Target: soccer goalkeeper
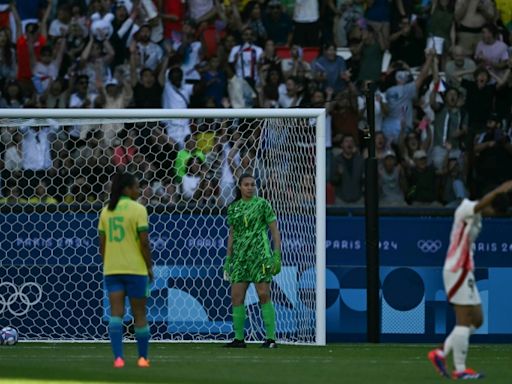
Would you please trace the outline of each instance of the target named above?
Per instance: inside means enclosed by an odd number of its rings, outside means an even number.
[[[244,340],[244,326],[246,315],[244,304],[246,292],[250,283],[254,283],[260,303],[262,315],[266,333],[266,339],[262,346],[264,348],[276,348],[275,333],[276,329],[275,310],[270,295],[270,284],[273,276],[279,273],[281,268],[281,241],[275,214],[269,202],[262,198],[255,196],[256,181],[251,174],[243,174],[239,180],[236,199],[228,208],[228,216],[229,234],[227,248],[227,256],[224,266],[224,278],[231,282],[232,314],[235,337],[233,341],[224,346],[231,348],[245,348],[246,344]],[[267,233],[270,227],[274,248],[273,252],[271,251]]]

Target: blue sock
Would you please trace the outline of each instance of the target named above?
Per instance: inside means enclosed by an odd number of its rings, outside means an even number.
[[[146,326],[140,327],[135,327],[135,334],[137,342],[138,348],[139,357],[143,357],[147,359],[148,353],[148,348],[149,344],[150,336],[149,326],[147,324]]]
[[[123,357],[123,347],[122,343],[123,333],[123,326],[121,317],[111,317],[110,320],[108,329],[109,331],[109,335],[111,342],[112,349],[114,356],[114,358]]]

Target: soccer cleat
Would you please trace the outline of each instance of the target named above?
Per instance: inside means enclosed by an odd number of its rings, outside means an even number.
[[[474,380],[481,379],[485,377],[483,374],[477,372],[472,369],[469,368],[465,370],[460,372],[456,372],[456,371],[452,372],[452,379],[455,380]]]
[[[148,368],[150,367],[150,363],[149,360],[143,357],[140,357],[137,362],[138,367],[143,368]]]
[[[114,368],[123,368],[125,366],[125,362],[123,358],[119,357],[114,360]]]
[[[261,346],[261,348],[273,349],[277,348],[277,344],[275,340],[271,339],[267,339]]]
[[[240,340],[234,339],[233,341],[224,345],[225,348],[246,348],[247,346],[244,340]]]
[[[449,376],[448,372],[446,368],[446,363],[445,358],[443,352],[439,349],[434,349],[428,353],[428,358],[434,366],[437,371],[441,376],[449,378]]]

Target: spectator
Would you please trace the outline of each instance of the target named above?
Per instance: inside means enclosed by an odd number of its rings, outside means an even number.
[[[228,91],[229,101],[225,100],[224,106],[234,108],[252,108],[256,103],[257,95],[254,90],[246,79],[238,77],[230,64],[226,67],[226,71],[228,82],[227,87]]]
[[[292,76],[297,77],[300,71],[305,72],[305,77],[310,79],[311,75],[311,65],[303,59],[303,50],[300,46],[296,45],[292,45],[290,50],[291,58],[282,60],[282,65],[281,66],[284,77],[287,78]]]
[[[381,206],[399,206],[405,204],[404,193],[407,188],[405,175],[401,167],[397,162],[396,155],[392,150],[387,150],[384,155],[382,163],[379,167],[379,186],[380,192],[379,197]]]
[[[504,180],[509,180],[512,176],[512,146],[510,136],[501,127],[501,122],[497,114],[492,114],[488,117],[485,131],[475,137],[475,144],[474,148],[476,159],[476,179],[478,187],[477,194],[478,198],[482,196]]]
[[[438,94],[435,86],[430,98],[431,108],[436,112],[434,123],[433,146],[431,155],[434,167],[438,170],[443,169],[445,160],[448,153],[447,146],[454,151],[461,151],[464,138],[464,136],[468,131],[468,117],[465,111],[461,110],[459,106],[459,94],[456,88],[449,89],[445,92],[444,99],[444,103],[439,103],[437,99]]]
[[[190,101],[194,91],[193,85],[183,83],[183,71],[178,67],[174,67],[167,71],[167,79],[165,82],[162,102],[163,108],[178,109],[185,109],[189,107]],[[186,137],[191,134],[189,119],[173,119],[167,122],[167,135],[182,148],[184,146]]]
[[[176,181],[181,182],[183,177],[187,172],[187,165],[190,159],[197,157],[201,163],[205,161],[206,157],[202,151],[197,148],[197,143],[195,137],[192,135],[188,135],[185,140],[185,148],[179,151],[178,151],[174,167],[175,171]]]
[[[365,17],[369,25],[373,27],[373,29],[383,37],[384,42],[388,45],[390,33],[391,9],[392,6],[390,0],[373,0],[369,2],[366,12]]]
[[[455,7],[455,19],[457,23],[457,33],[456,37],[459,45],[467,52],[475,52],[476,46],[480,40],[482,35],[482,29],[484,25],[495,20],[496,12],[495,6],[491,0],[456,0]]]
[[[400,24],[400,29],[390,36],[390,50],[394,61],[403,61],[410,67],[417,67],[422,65],[424,61],[424,57],[423,53],[425,46],[425,41],[422,30],[416,21],[412,21],[407,17],[402,17]]]
[[[413,126],[413,101],[417,96],[418,91],[427,77],[431,68],[434,53],[430,50],[427,55],[427,59],[420,73],[415,81],[410,82],[410,73],[407,69],[395,71],[395,75],[396,85],[391,87],[386,91],[385,96],[387,102],[388,112],[387,116],[383,119],[383,131],[387,138],[391,142],[397,142],[403,124],[407,130],[411,130]]]
[[[339,2],[338,8],[331,11],[337,15],[334,23],[334,27],[329,29],[334,29],[334,42],[341,47],[349,47],[349,36],[355,27],[360,24],[363,18],[364,9],[362,0],[349,1]],[[325,28],[329,28],[331,23],[328,16],[326,24],[324,27],[322,39],[324,44],[331,41],[329,35],[333,35],[331,31],[326,33]],[[335,5],[333,1],[326,1],[324,6],[329,7],[329,4]],[[324,23],[325,15],[322,19],[322,23]],[[324,11],[327,15],[330,13]]]
[[[354,137],[347,135],[343,137],[341,144],[342,153],[334,158],[333,171],[334,172],[331,181],[335,188],[336,200],[336,205],[351,204],[358,204],[362,203],[363,191],[364,169],[364,160],[358,150],[355,143]]]
[[[15,79],[16,75],[17,67],[15,52],[15,49],[11,42],[10,33],[9,29],[5,28],[0,29],[0,80],[0,88],[3,88],[6,80],[10,80]]]
[[[89,41],[81,55],[78,68],[78,72],[83,75],[86,75],[89,81],[89,87],[92,92],[97,93],[97,85],[98,81],[104,81],[112,76],[110,69],[110,64],[112,63],[115,53],[108,39],[101,41],[94,40],[92,34]]]
[[[3,157],[4,165],[5,169],[12,175],[17,175],[23,168],[23,164],[22,137],[19,132],[12,135],[12,141],[8,144]]]
[[[91,91],[89,87],[90,82],[88,75],[78,75],[76,82],[76,89],[75,93],[71,94],[69,104],[69,108],[92,108],[94,104],[97,94]]]
[[[115,67],[129,61],[129,48],[133,39],[133,35],[137,32],[138,27],[135,23],[139,13],[138,11],[138,7],[133,7],[131,0],[123,0],[121,1],[117,1],[115,9],[115,17],[112,22],[113,30],[112,36],[110,38],[110,42],[116,54],[115,55],[111,66],[115,68]]]
[[[137,66],[140,69],[144,68],[148,68],[155,71],[161,62],[163,57],[163,52],[162,48],[151,40],[151,26],[148,24],[143,24],[134,36],[137,43],[137,48],[139,60],[140,60]]]
[[[427,45],[430,48],[434,48],[436,54],[443,57],[442,63],[444,63],[445,54],[455,41],[452,40],[452,32],[454,28],[454,12],[453,5],[450,0],[437,0],[433,2],[431,9],[431,14],[429,26],[429,37]]]
[[[131,163],[137,152],[137,148],[134,144],[134,140],[135,132],[131,130],[128,135],[124,138],[121,145],[114,147],[114,152],[112,162],[115,167],[126,167]]]
[[[188,8],[190,15],[191,19],[198,25],[205,23],[211,20],[216,16],[217,12],[215,5],[213,0],[188,0]]]
[[[509,56],[508,51],[508,47],[506,44],[499,40],[499,33],[497,28],[492,24],[487,24],[482,29],[482,40],[476,45],[475,58],[479,64],[494,72],[499,78],[504,74],[504,70],[507,68]]]
[[[395,159],[396,161],[396,156],[395,152],[390,149],[390,146],[389,146],[383,133],[379,131],[377,131],[375,135],[375,156],[380,163],[390,151],[393,153]],[[368,150],[368,148],[364,148],[363,156],[365,159],[369,157]]]
[[[98,84],[99,94],[105,101],[104,107],[108,109],[124,109],[128,107],[133,95],[133,91],[128,80],[123,78],[125,76],[119,75],[119,76],[109,79],[104,86],[101,80]],[[109,147],[110,146],[114,138],[119,135],[123,128],[124,124],[122,123],[107,123],[102,126],[105,141]]]
[[[477,133],[481,133],[485,126],[488,118],[493,109],[496,91],[497,87],[502,87],[505,83],[505,79],[499,79],[492,73],[483,68],[478,68],[474,73],[473,77],[474,81],[462,80],[461,85],[466,89],[466,109],[468,112],[468,120],[469,134],[467,138],[467,148],[472,148],[473,139]],[[498,82],[494,84],[490,83],[491,76],[495,77]]]
[[[67,108],[69,101],[70,94],[71,88],[64,79],[58,78],[53,81],[51,81],[45,93],[41,97],[41,101],[45,108]]]
[[[204,49],[202,43],[196,38],[196,29],[195,24],[191,21],[186,21],[183,26],[181,44],[174,47],[181,60],[181,68],[183,72],[185,81],[188,82],[198,82],[201,77],[196,68],[198,64],[202,61]]]
[[[293,17],[294,24],[293,43],[303,47],[313,47],[319,45],[319,30],[318,26],[319,14],[319,9],[318,0],[299,0],[295,2]]]
[[[382,63],[383,53],[386,47],[386,44],[382,35],[369,26],[367,28],[362,30],[362,42],[353,50],[356,56],[360,56],[360,64],[358,76],[358,80],[363,81],[376,81],[380,79]]]
[[[333,89],[336,93],[345,89],[350,79],[351,74],[347,67],[345,60],[336,54],[336,48],[334,44],[328,44],[324,46],[323,54],[312,63],[312,69],[314,78],[323,85],[324,90],[329,87]]]
[[[357,146],[359,143],[359,124],[360,118],[356,99],[354,94],[348,90],[337,94],[333,103],[331,103],[331,110],[330,112],[332,119],[333,144],[339,144],[342,138],[348,135],[355,141]],[[329,94],[332,90],[328,89]]]
[[[421,134],[417,131],[412,131],[407,133],[405,129],[402,129],[400,136],[399,146],[402,159],[402,165],[405,170],[409,170],[415,166],[414,155],[417,151],[421,150],[426,151],[430,145],[429,140],[421,140]],[[431,132],[428,129],[427,132]]]
[[[253,42],[258,46],[263,46],[268,37],[268,35],[262,19],[262,12],[260,4],[257,1],[253,0],[248,2],[244,8],[243,18],[246,22],[244,27],[248,27],[252,30],[253,34]]]
[[[267,40],[264,46],[264,50],[259,62],[260,70],[260,79],[266,78],[267,74],[270,69],[275,69],[281,72],[281,58],[277,56],[274,42],[271,40]]]
[[[51,82],[57,79],[60,69],[66,47],[64,38],[57,41],[54,58],[54,51],[48,46],[41,47],[39,60],[36,59],[33,43],[29,38],[28,42],[30,62],[33,75],[32,80],[36,93],[40,95],[46,92]]]
[[[48,120],[48,126],[31,126],[30,120],[20,127],[20,131],[23,135],[22,146],[22,150],[23,178],[21,186],[27,197],[31,197],[38,182],[51,174],[53,165],[52,150],[52,136],[58,131],[58,126],[54,120]]]
[[[164,38],[174,40],[178,39],[181,32],[184,18],[185,14],[185,9],[186,5],[183,1],[171,0],[158,0],[160,12],[160,17],[162,18],[164,29]]]
[[[280,108],[295,108],[299,106],[303,98],[302,93],[303,89],[303,85],[297,82],[296,78],[288,78],[283,86],[279,86],[279,95],[278,104]]]
[[[441,186],[442,189],[441,194],[441,202],[446,205],[452,207],[458,206],[463,199],[468,197],[468,193],[464,183],[464,178],[459,160],[461,155],[456,151],[451,151],[446,153],[445,162],[443,170]]]
[[[18,81],[14,80],[9,80],[6,84],[2,93],[2,97],[0,97],[0,108],[21,108],[24,106],[25,100],[22,89]]]
[[[196,157],[190,157],[186,163],[186,173],[183,175],[181,183],[181,195],[185,201],[198,200],[202,192],[200,188],[200,184],[202,179],[201,164],[202,164],[201,160]]]
[[[229,57],[229,63],[234,65],[236,76],[245,80],[253,87],[259,82],[259,78],[257,66],[261,59],[263,52],[262,48],[253,44],[253,30],[249,27],[245,27],[242,34],[243,43],[232,48]]]
[[[473,77],[473,74],[477,67],[474,61],[465,54],[464,50],[461,46],[457,45],[452,48],[452,55],[453,59],[447,62],[445,70],[446,75],[447,79],[448,85],[454,87],[460,87],[460,80],[463,79],[471,81]]]
[[[65,3],[58,4],[57,14],[57,18],[52,21],[49,28],[48,34],[51,39],[55,40],[61,37],[65,37],[68,32],[71,19],[71,8],[69,4]]]
[[[289,17],[287,13],[283,12],[282,5],[280,0],[270,0],[267,4],[267,11],[263,17],[263,24],[267,33],[267,37],[271,40],[278,46],[285,46],[290,44],[292,40],[292,36],[293,26],[291,18]]]
[[[280,86],[283,85],[283,79],[280,71],[271,68],[266,77],[262,83],[261,87],[258,91],[260,98],[260,105],[265,108],[273,108],[278,107],[278,101],[280,96],[279,91]]]
[[[209,59],[208,66],[208,70],[202,74],[203,90],[203,98],[212,98],[214,102],[216,108],[222,108],[222,101],[227,95],[227,78],[225,72],[219,68],[220,64],[219,58],[214,55]]]
[[[408,169],[408,185],[409,187],[407,197],[409,202],[414,205],[430,205],[434,203],[437,198],[438,182],[435,169],[433,166],[428,164],[428,160],[426,152],[423,150],[418,150],[413,154],[414,166]]]
[[[31,81],[32,75],[30,59],[29,44],[31,44],[34,48],[34,53],[36,58],[39,58],[40,50],[46,43],[46,24],[47,12],[40,27],[38,23],[34,23],[32,22],[26,25],[25,34],[21,35],[21,32],[16,45],[17,49],[17,55],[18,69],[17,78],[22,86],[28,90],[32,89],[32,83]],[[18,20],[18,30],[21,30],[21,25]]]

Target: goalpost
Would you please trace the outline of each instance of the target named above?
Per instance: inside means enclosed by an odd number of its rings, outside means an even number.
[[[1,169],[0,239],[0,325],[18,328],[21,341],[99,341],[107,339],[108,306],[103,285],[97,238],[98,213],[108,198],[109,179],[118,166],[137,175],[141,182],[141,202],[148,207],[155,276],[148,304],[148,315],[153,341],[224,341],[232,338],[231,308],[228,282],[221,280],[227,240],[226,209],[232,199],[237,176],[246,171],[256,175],[258,194],[270,201],[276,212],[282,237],[283,267],[272,283],[272,296],[276,309],[278,341],[284,343],[325,345],[325,225],[325,111],[320,109],[193,109],[183,110],[9,109],[0,111]],[[263,340],[263,330],[256,292],[252,286],[247,295],[248,320],[245,327],[248,341]],[[128,311],[124,320],[130,335],[133,319]],[[184,135],[189,128],[194,133],[191,138]]]

